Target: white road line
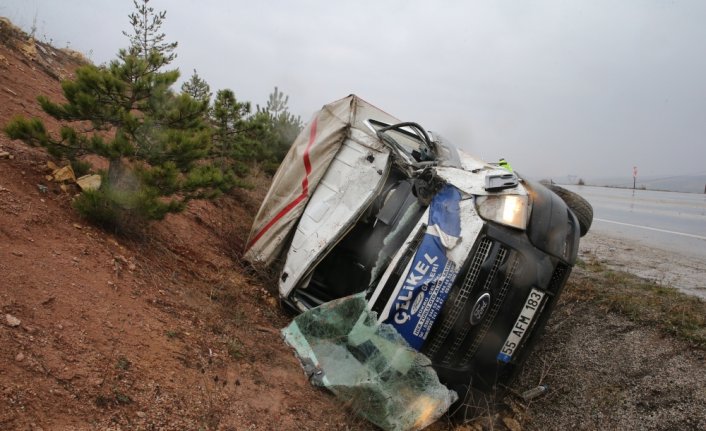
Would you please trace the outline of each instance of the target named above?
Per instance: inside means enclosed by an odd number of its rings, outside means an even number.
[[[656,228],[626,223],[609,220],[597,218],[593,219],[598,221],[615,224],[627,226],[637,228],[654,231],[672,234],[684,236],[699,239],[706,240],[706,236],[702,236],[693,234],[685,233]]]

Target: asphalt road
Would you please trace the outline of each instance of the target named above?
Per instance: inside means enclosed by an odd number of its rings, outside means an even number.
[[[585,197],[594,206],[594,220],[590,232],[580,240],[582,256],[593,255],[611,268],[630,272],[659,284],[678,288],[686,293],[706,299],[706,195],[582,186],[563,186]]]
[[[594,209],[594,220],[592,229],[595,233],[608,235],[635,242],[639,246],[646,246],[680,254],[706,262],[706,194],[697,194],[582,186],[563,186],[568,189],[578,193],[590,202]]]

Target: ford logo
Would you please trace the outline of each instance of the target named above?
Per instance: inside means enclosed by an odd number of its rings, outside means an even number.
[[[471,311],[470,320],[470,325],[475,325],[481,322],[487,311],[490,305],[491,299],[490,293],[485,292],[476,301]]]
[[[415,315],[421,306],[424,299],[424,292],[419,292],[411,307],[410,314]]]

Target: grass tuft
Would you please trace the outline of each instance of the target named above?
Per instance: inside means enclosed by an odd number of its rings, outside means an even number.
[[[236,360],[240,359],[244,357],[243,346],[241,342],[238,339],[234,338],[227,341],[227,350],[230,357]]]
[[[618,271],[608,270],[601,264],[596,262],[588,262],[583,267],[584,275],[577,277],[573,275],[564,293],[564,300],[595,303],[608,311],[618,313],[627,317],[633,322],[654,327],[666,334],[672,335],[701,350],[706,350],[706,302],[699,298],[685,294],[674,288],[656,285],[632,274]]]
[[[121,356],[117,359],[116,364],[116,368],[126,371],[129,369],[132,364],[128,359],[123,356]]]

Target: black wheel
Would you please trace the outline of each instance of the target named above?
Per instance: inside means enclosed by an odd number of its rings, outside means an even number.
[[[546,186],[563,200],[576,216],[579,223],[581,238],[590,230],[593,218],[593,209],[590,203],[585,199],[579,195],[562,187],[552,184],[547,184]]]

